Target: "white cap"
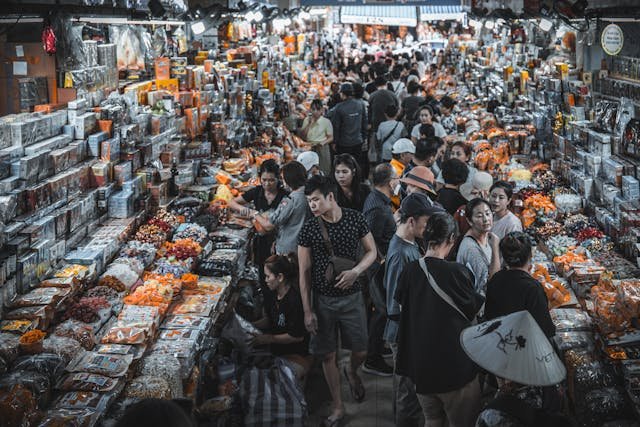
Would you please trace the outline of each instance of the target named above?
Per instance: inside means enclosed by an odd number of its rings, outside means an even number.
[[[394,144],[392,148],[392,154],[397,154],[408,153],[415,154],[416,150],[415,146],[412,141],[406,138],[399,138]]]
[[[463,330],[460,337],[461,345],[471,360],[483,368],[497,376],[523,385],[540,386],[547,386],[559,383],[566,377],[566,370],[562,362],[556,354],[551,344],[535,320],[528,311],[520,311],[506,316],[496,318],[478,325],[472,326]]]
[[[306,151],[299,154],[297,158],[297,161],[302,164],[308,173],[314,166],[319,166],[319,157],[317,153],[313,151]]]

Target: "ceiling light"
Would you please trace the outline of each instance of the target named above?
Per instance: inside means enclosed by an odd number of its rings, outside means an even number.
[[[309,20],[311,16],[309,12],[303,11],[302,10],[299,14],[299,18],[305,20]]]
[[[205,22],[199,21],[192,23],[191,28],[192,32],[196,35],[198,35],[202,34],[205,30],[206,29],[204,23]]]
[[[292,22],[290,18],[288,17],[286,17],[283,21],[284,26],[290,26]]]
[[[538,25],[540,29],[544,31],[545,32],[549,32],[553,25],[553,22],[550,20],[544,18],[542,19],[541,19]]]
[[[263,21],[264,17],[263,13],[260,11],[256,11],[253,16],[253,20],[258,23]]]
[[[493,29],[495,25],[494,21],[488,20],[486,20],[484,25],[487,29],[491,30]]]
[[[245,19],[250,22],[254,20],[254,15],[252,11],[246,12]]]

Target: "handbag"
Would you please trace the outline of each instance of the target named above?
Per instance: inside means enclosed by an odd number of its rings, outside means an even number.
[[[477,324],[477,316],[470,320],[467,316],[457,305],[453,300],[435,281],[435,280],[428,270],[424,258],[419,258],[419,264],[426,276],[429,283],[432,288],[436,293],[441,298],[450,306],[456,310],[460,315],[472,325]]]
[[[343,272],[353,269],[357,264],[357,262],[348,258],[337,256],[333,249],[324,220],[318,218],[319,223],[323,240],[323,244],[330,257],[328,264],[325,271],[325,278],[330,285],[335,285],[337,282],[335,278]],[[356,280],[354,284],[360,281],[362,274]]]

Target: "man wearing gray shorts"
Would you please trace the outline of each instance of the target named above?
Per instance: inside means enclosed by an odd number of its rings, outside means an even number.
[[[324,372],[333,400],[333,411],[323,424],[335,427],[344,416],[345,412],[340,390],[340,374],[337,363],[338,332],[343,346],[351,351],[351,363],[344,370],[355,401],[362,401],[365,392],[357,370],[365,359],[368,344],[366,311],[361,291],[362,282],[358,278],[376,260],[376,249],[373,237],[362,214],[353,210],[340,208],[336,201],[337,186],[329,177],[313,176],[305,186],[305,193],[313,217],[306,221],[298,237],[298,256],[300,275],[300,288],[307,330],[312,334],[310,346],[311,353],[322,358]],[[344,271],[336,277],[335,283],[328,283],[326,275],[327,267],[330,263],[332,251],[334,256],[352,260],[355,265],[349,270]],[[365,251],[360,261],[356,263],[359,244]],[[325,233],[329,241],[325,242]]]

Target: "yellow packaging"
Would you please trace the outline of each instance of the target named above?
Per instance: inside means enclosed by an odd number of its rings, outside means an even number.
[[[175,79],[165,79],[157,80],[155,81],[157,90],[165,90],[174,93],[179,91],[179,83],[178,79],[173,78]]]

